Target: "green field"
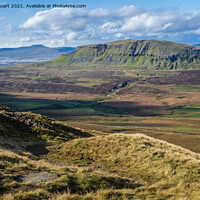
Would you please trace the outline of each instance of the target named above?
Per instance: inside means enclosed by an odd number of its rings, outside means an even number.
[[[36,99],[26,99],[16,98],[11,95],[0,94],[0,104],[14,109],[23,112],[30,111],[34,112],[35,111],[39,113],[41,112],[46,114],[51,113],[53,116],[53,110],[59,110],[63,113],[66,112],[66,117],[68,117],[68,113],[72,113],[74,112],[78,113],[81,117],[83,113],[87,114],[88,113],[95,116],[116,117],[120,117],[120,115],[124,116],[128,116],[132,117],[137,116],[137,112],[139,108],[116,108],[106,105],[104,105],[105,101],[97,100],[92,101],[70,100],[58,100]],[[168,115],[164,115],[154,116],[157,118],[164,118],[162,117],[169,118],[189,118],[200,119],[200,106],[197,106],[179,106],[175,107],[173,106],[169,108],[172,114]],[[56,115],[51,117],[59,118],[56,113]],[[64,116],[61,120],[65,120]],[[134,114],[135,111],[135,116]],[[143,117],[145,116],[140,116]]]
[[[126,133],[130,134],[141,133],[176,144],[196,152],[200,152],[200,125],[200,78],[200,70],[187,70],[183,71],[169,70],[118,70],[114,71],[112,67],[108,69],[106,65],[94,70],[77,70],[47,68],[39,65],[38,67],[26,66],[25,71],[23,64],[15,67],[11,66],[7,66],[0,74],[0,82],[1,86],[0,91],[0,105],[4,105],[12,108],[18,111],[28,111],[45,115],[70,124],[76,127],[94,131],[110,133]]]
[[[176,144],[196,152],[200,152],[200,125],[199,127],[200,119],[200,106],[192,106],[174,107],[170,108],[172,113],[171,115],[143,116],[139,116],[136,114],[140,111],[135,110],[136,115],[134,115],[134,108],[129,109],[125,108],[119,108],[117,109],[104,104],[104,102],[98,101],[84,101],[76,100],[70,101],[52,100],[30,99],[20,99],[7,95],[0,95],[0,105],[4,105],[20,111],[29,111],[45,115],[65,122],[74,126],[88,130],[110,133],[126,133],[130,134],[141,133]]]

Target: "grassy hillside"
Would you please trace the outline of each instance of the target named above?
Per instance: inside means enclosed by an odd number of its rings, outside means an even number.
[[[128,177],[133,180],[138,180],[143,186],[133,191],[132,192],[132,198],[139,199],[198,199],[200,194],[199,173],[200,168],[199,163],[200,156],[184,149],[140,134],[133,135],[115,134],[114,135],[104,136],[87,139],[79,139],[61,145],[58,150],[57,156],[61,159],[69,162],[86,164],[90,166],[99,165],[104,170],[112,174],[117,174],[122,177]]]
[[[14,150],[29,151],[33,154],[38,155],[45,154],[49,151],[48,148],[52,148],[52,146],[72,139],[83,137],[88,137],[92,136],[92,135],[84,131],[68,126],[57,123],[55,120],[41,115],[28,112],[24,113],[20,112],[17,112],[6,107],[0,106],[0,132],[1,130],[0,139],[0,145],[5,148]]]
[[[189,45],[170,42],[166,41],[148,40],[124,40],[122,41],[112,42],[101,44],[93,45],[79,46],[75,51],[70,54],[62,56],[52,61],[44,63],[33,65],[38,67],[43,66],[55,67],[73,69],[86,69],[96,67],[97,69],[102,67],[106,65],[113,66],[117,66],[129,69],[199,69],[200,59],[200,48],[196,46]]]
[[[16,112],[6,107],[1,107],[0,116],[0,193],[0,199],[5,200],[27,200],[44,199],[49,200],[84,199],[90,200],[94,199],[98,200],[103,199],[121,200],[128,199],[175,199],[198,200],[200,193],[200,155],[177,146],[139,134],[130,135],[128,134],[104,134],[103,136],[93,135],[82,130],[70,127],[38,114]],[[45,147],[46,151],[41,147]]]

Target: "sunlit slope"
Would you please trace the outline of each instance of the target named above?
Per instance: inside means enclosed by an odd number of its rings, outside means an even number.
[[[134,191],[133,194],[138,198],[145,199],[198,199],[200,194],[200,174],[199,176],[200,168],[200,156],[196,154],[177,146],[139,134],[134,135],[120,134],[116,134],[112,135],[85,139],[78,139],[61,145],[58,150],[57,157],[68,162],[79,163],[90,165],[100,165],[102,168],[110,173],[116,173],[123,177],[133,178],[140,181],[144,186]]]
[[[101,44],[89,45],[83,46],[79,46],[75,51],[68,55],[64,55],[56,59],[49,62],[37,64],[31,66],[39,66],[58,67],[71,69],[92,68],[104,66],[124,66],[124,68],[133,69],[198,69],[200,65],[200,48],[196,46],[188,45],[165,41],[151,40],[121,40],[123,41],[112,42]]]

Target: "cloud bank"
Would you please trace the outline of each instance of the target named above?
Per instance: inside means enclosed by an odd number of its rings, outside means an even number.
[[[28,42],[28,38],[32,38],[50,46],[78,45],[124,39],[135,39],[148,38],[161,39],[189,43],[198,43],[200,35],[200,12],[178,12],[174,10],[148,11],[134,6],[125,6],[119,9],[97,9],[93,10],[75,9],[55,9],[38,12],[32,17],[28,19],[17,28],[16,32],[20,32],[21,35],[24,35],[24,39],[21,37],[21,41]]]

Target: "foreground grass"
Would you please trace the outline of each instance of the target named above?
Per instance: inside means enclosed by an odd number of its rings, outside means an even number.
[[[75,138],[84,137],[88,137],[92,136],[92,135],[82,130],[78,129],[65,125],[60,124],[53,119],[41,115],[28,112],[26,113],[17,112],[9,108],[0,106],[0,132],[1,130],[0,139],[0,144],[2,147],[24,151],[30,151],[34,154],[40,155],[41,154],[46,154],[48,151],[48,147],[53,149],[53,146],[58,144]]]
[[[79,163],[89,165],[103,165],[103,168],[110,173],[116,173],[123,177],[130,177],[140,181],[144,185],[133,192],[134,196],[138,198],[144,199],[148,197],[147,199],[180,199],[178,198],[195,199],[200,195],[200,188],[199,181],[200,177],[199,173],[200,169],[199,155],[173,145],[139,134],[133,135],[116,134],[109,136],[104,136],[87,139],[80,139],[69,142],[60,146],[58,150],[57,157],[68,162]]]
[[[100,190],[129,188],[134,189],[140,186],[141,184],[126,177],[115,176],[104,173],[96,173],[95,169],[91,169],[74,165],[67,165],[62,162],[49,158],[48,154],[56,153],[55,148],[60,144],[73,139],[81,137],[90,137],[92,135],[85,131],[67,126],[57,122],[52,119],[37,114],[29,113],[19,113],[5,107],[0,107],[0,130],[1,128],[0,141],[0,199],[18,199],[22,200],[41,199],[56,199],[59,192],[60,194],[67,193],[76,194],[81,197],[89,193],[94,193]],[[44,172],[48,176],[45,178]]]
[[[0,173],[1,177],[0,192],[0,199],[4,200],[7,199],[33,200],[36,199],[59,199],[64,197],[67,195],[62,195],[60,194],[68,193],[69,196],[74,196],[80,199],[90,193],[90,197],[94,197],[96,192],[100,190],[112,190],[127,188],[134,189],[142,185],[128,178],[124,178],[103,173],[97,173],[90,169],[78,167],[76,166],[72,167],[62,167],[58,165],[50,163],[46,161],[30,159],[29,156],[20,156],[19,154],[0,148]],[[50,180],[45,183],[40,184],[40,183],[35,184],[31,182],[23,182],[19,181],[20,177],[24,177],[29,174],[38,173],[42,172],[46,172],[57,175],[58,178],[55,180]]]
[[[94,131],[90,131],[93,135],[83,130],[74,128],[38,114],[16,112],[8,108],[1,107],[0,116],[0,199],[5,200],[32,200],[39,199],[44,200],[85,199],[106,199],[147,199],[151,200],[158,199],[173,199],[198,200],[200,195],[200,155],[177,146],[140,134],[111,134]]]
[[[147,199],[151,200],[156,199],[175,199],[198,200],[200,193],[200,186],[199,182],[200,178],[200,156],[177,146],[139,134],[133,135],[116,134],[107,136],[99,136],[87,139],[76,139],[60,145],[54,154],[50,154],[47,156],[53,158],[58,162],[54,164],[44,160],[32,159],[29,154],[21,156],[17,153],[0,148],[0,170],[1,180],[0,189],[1,193],[0,199],[5,200],[24,200],[45,199],[49,200],[82,199],[94,199],[98,200],[103,199]],[[56,174],[59,178],[40,184],[34,184],[30,182],[19,182],[18,179],[32,173],[45,172]]]

